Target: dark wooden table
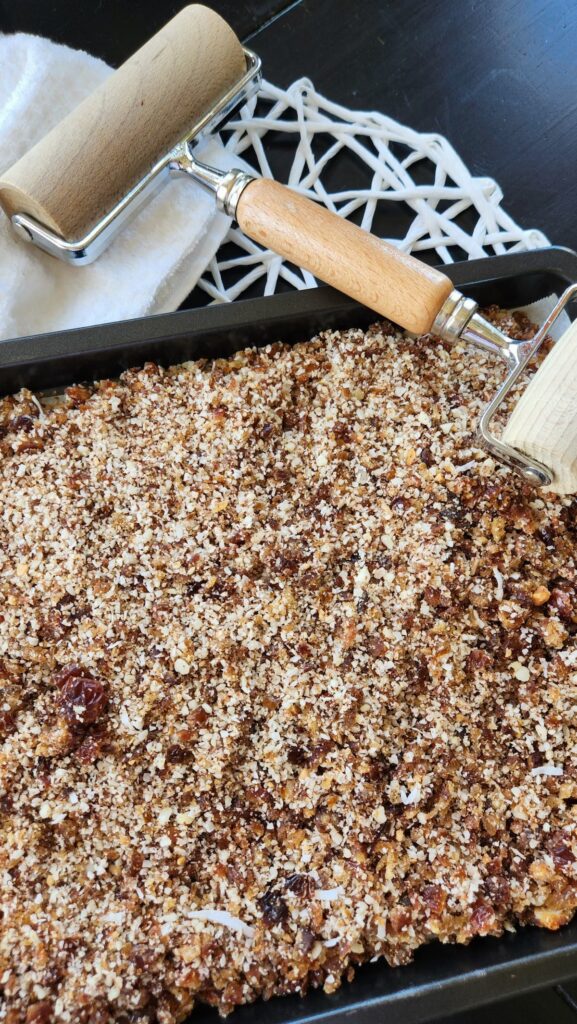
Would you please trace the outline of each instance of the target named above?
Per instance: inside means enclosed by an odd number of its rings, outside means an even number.
[[[311,77],[320,90],[345,105],[379,109],[417,129],[445,133],[472,171],[494,177],[505,191],[505,207],[522,225],[540,227],[554,243],[577,248],[577,93],[574,80],[577,61],[577,0],[295,0],[209,0],[262,56],[267,77],[282,86],[303,75]],[[179,0],[0,0],[0,28],[5,31],[22,30],[45,35],[95,54],[117,65],[185,4]]]
[[[523,226],[541,228],[554,243],[577,248],[577,90],[574,79],[577,62],[577,0],[294,0],[207,0],[263,58],[266,77],[284,87],[299,76],[310,76],[321,91],[347,106],[379,110],[417,129],[445,134],[474,173],[495,177],[505,192],[505,207]],[[179,0],[0,0],[0,30],[37,33],[88,51],[117,66],[185,4]],[[490,1017],[495,1024],[577,1024],[577,982],[454,1017],[451,1024],[480,1024]]]

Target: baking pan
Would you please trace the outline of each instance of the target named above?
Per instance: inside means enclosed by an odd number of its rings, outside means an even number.
[[[306,339],[322,328],[366,327],[376,315],[328,287],[297,292],[82,329],[0,342],[0,393],[6,394],[25,386],[39,391],[85,380],[115,376],[124,369],[151,360],[167,365],[191,358],[224,356],[247,345],[261,345],[280,340],[291,343]],[[388,1024],[414,1024],[562,981],[577,974],[577,921],[554,933],[531,927],[498,939],[479,938],[466,947],[432,944],[418,951],[412,965],[391,969],[382,961],[359,968],[354,981],[330,996],[316,990],[304,998],[286,997],[242,1007],[226,1019],[231,1024],[345,1024],[373,1024],[386,1020]],[[577,254],[567,249],[553,247],[527,253],[503,255],[442,268],[463,292],[485,305],[494,303],[508,307],[522,306],[563,291],[567,284],[577,281]],[[217,1024],[217,1012],[201,1006],[193,1014],[195,1024]]]
[[[254,299],[80,329],[0,342],[0,393],[9,393],[24,386],[40,390],[75,382],[113,376],[130,367],[152,360],[165,365],[193,358],[226,356],[247,345],[260,346],[276,340],[291,342],[305,340],[322,328],[364,327],[378,318],[376,314],[335,290],[322,285],[319,289],[289,292],[265,298]],[[454,264],[442,268],[460,290],[486,305],[521,306],[564,289],[567,284],[577,281],[577,254],[565,248],[550,248]]]

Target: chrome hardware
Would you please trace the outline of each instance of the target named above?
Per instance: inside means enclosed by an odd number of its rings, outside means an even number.
[[[453,289],[439,310],[430,332],[449,341],[458,341],[462,331],[478,307],[475,301],[462,295],[458,290]]]
[[[502,356],[504,352],[508,352],[511,340],[477,313],[478,306],[475,301],[462,295],[458,290],[453,290],[440,308],[430,332],[449,341],[462,340],[480,349]]]
[[[505,361],[509,371],[503,383],[492,400],[484,409],[479,423],[478,432],[483,445],[503,463],[515,469],[525,481],[537,487],[546,487],[552,485],[554,479],[552,471],[523,452],[505,443],[495,436],[491,428],[492,421],[508,394],[536,354],[556,320],[570,300],[577,295],[577,284],[568,287],[534,337],[527,341],[511,339],[477,313],[477,304],[461,295],[458,291],[451,292],[434,321],[432,332],[447,340],[454,341],[459,340],[498,355]]]
[[[108,212],[81,239],[67,240],[28,215],[15,213],[11,219],[13,228],[21,240],[33,243],[45,252],[73,265],[85,265],[96,260],[113,238],[144,203],[175,173],[189,174],[218,193],[226,173],[214,170],[215,184],[211,185],[201,174],[195,175],[192,170],[192,149],[221,128],[236,108],[242,105],[258,91],[261,78],[261,60],[251,50],[244,48],[246,71],[235,87],[230,90],[207,113],[191,132],[168,153],[163,155],[145,176]],[[236,204],[240,192],[235,191],[234,183],[228,183],[225,189],[223,203]],[[241,185],[239,177],[236,181],[237,190]],[[205,167],[196,161],[196,167]],[[229,209],[224,204],[221,209]]]
[[[234,218],[240,196],[245,187],[251,182],[255,180],[254,177],[239,169],[233,169],[227,172],[217,170],[195,159],[189,146],[170,163],[170,172],[175,175],[183,174],[189,176],[194,180],[215,193],[217,209]]]

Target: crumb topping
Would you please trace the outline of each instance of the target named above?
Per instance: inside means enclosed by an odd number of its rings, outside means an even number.
[[[557,929],[577,908],[577,521],[575,500],[534,492],[475,446],[478,411],[494,392],[501,370],[490,358],[427,338],[410,338],[384,322],[364,331],[330,332],[293,347],[277,344],[217,361],[128,371],[117,381],[68,388],[65,399],[38,398],[25,391],[0,402],[0,1020],[11,1024],[179,1022],[199,1000],[229,1012],[236,1004],[320,985],[330,992],[362,962],[379,957],[400,966],[429,939],[460,943],[527,923]],[[529,325],[493,310],[504,329],[519,335]]]

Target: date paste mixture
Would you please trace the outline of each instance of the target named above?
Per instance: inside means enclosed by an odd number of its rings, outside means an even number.
[[[72,387],[58,404],[23,393],[0,402],[0,1020],[13,1024],[175,1023],[201,1000],[227,1013],[238,1003],[321,985],[330,993],[362,962],[380,957],[398,966],[430,939],[460,943],[527,924],[558,929],[577,908],[577,643],[576,501],[532,491],[474,445],[479,409],[494,392],[501,370],[490,358],[426,338],[408,338],[385,322],[366,331],[328,333],[293,348],[281,345],[164,370],[152,365],[91,387]],[[491,311],[507,332],[529,335],[528,323]]]

